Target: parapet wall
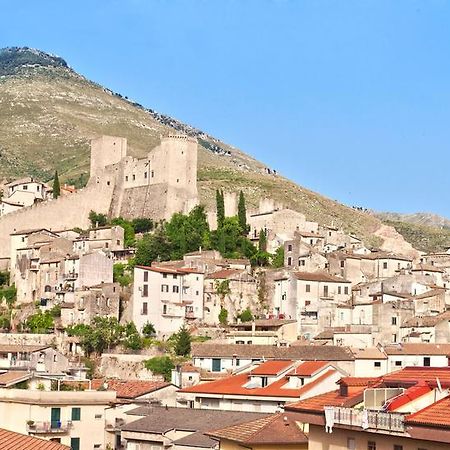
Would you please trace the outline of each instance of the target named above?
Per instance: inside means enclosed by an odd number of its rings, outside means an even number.
[[[92,182],[86,188],[68,196],[62,196],[55,200],[37,204],[6,215],[0,218],[0,257],[6,257],[10,256],[10,234],[20,230],[40,228],[45,228],[52,230],[70,229],[76,227],[87,228],[90,226],[88,216],[91,210],[101,213],[108,214],[111,201],[114,184],[98,183]]]

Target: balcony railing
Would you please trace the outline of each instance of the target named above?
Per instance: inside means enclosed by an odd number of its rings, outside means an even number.
[[[72,421],[51,421],[35,422],[27,421],[27,432],[31,434],[58,434],[67,433],[72,427]]]
[[[334,423],[337,424],[359,427],[366,429],[373,429],[381,431],[394,432],[404,432],[405,428],[404,423],[404,414],[396,413],[389,413],[377,411],[361,410],[350,408],[338,407],[334,407]]]
[[[196,318],[195,317],[195,313],[194,312],[190,312],[186,311],[185,314],[185,318],[192,319]]]

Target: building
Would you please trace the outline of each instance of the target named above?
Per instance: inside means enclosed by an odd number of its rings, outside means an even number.
[[[374,450],[415,450],[419,449],[440,450],[448,448],[450,439],[448,412],[450,408],[450,372],[450,368],[408,367],[402,370],[380,377],[370,378],[344,378],[339,381],[339,389],[287,406],[287,410],[295,414],[295,420],[309,425],[309,450],[321,450],[325,448],[331,450],[365,449]]]
[[[136,417],[137,419],[121,427],[121,442],[127,449],[155,449],[190,450],[194,449],[203,450],[218,449],[218,440],[205,434],[217,428],[218,424],[225,426],[230,426],[261,418],[267,416],[260,413],[251,413],[239,411],[192,410],[188,412],[183,408],[140,407],[129,412],[130,416]]]
[[[140,331],[147,322],[152,323],[160,337],[166,338],[178,331],[185,322],[203,319],[203,289],[204,275],[195,269],[181,268],[136,266],[134,270],[133,313],[133,322]]]
[[[220,444],[219,449],[230,450],[240,450],[243,448],[254,450],[265,450],[268,448],[279,448],[297,450],[308,450],[308,438],[303,430],[301,425],[295,421],[290,413],[281,413],[258,419],[245,423],[230,426],[206,433],[207,435],[219,440]]]
[[[71,450],[69,446],[63,445],[56,441],[50,441],[35,437],[7,430],[2,428],[0,431],[0,448],[7,450],[23,450],[27,449],[38,450]]]
[[[236,375],[210,382],[200,384],[182,389],[178,392],[177,403],[181,406],[191,408],[265,412],[272,413],[279,411],[287,404],[302,398],[307,398],[321,392],[327,392],[344,373],[326,361],[318,361],[296,362],[289,360],[271,360],[238,370]]]

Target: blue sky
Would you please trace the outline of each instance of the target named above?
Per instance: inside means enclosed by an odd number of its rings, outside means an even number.
[[[73,68],[88,77],[147,106],[198,127],[251,154],[300,184],[347,204],[401,212],[430,211],[450,217],[450,176],[450,2],[438,0],[308,0],[207,0],[37,1],[1,0],[0,46],[27,46],[37,48],[63,56]]]

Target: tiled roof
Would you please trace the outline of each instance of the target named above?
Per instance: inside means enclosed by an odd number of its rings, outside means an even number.
[[[290,398],[299,398],[313,387],[319,384],[336,373],[336,370],[330,369],[325,373],[299,388],[292,388],[288,387],[288,376],[284,376],[264,387],[250,388],[244,387],[249,381],[249,374],[247,373],[236,375],[210,382],[200,384],[180,390],[179,392],[188,393],[227,395],[241,395],[249,397],[267,397]]]
[[[445,356],[450,355],[450,344],[442,343],[444,344],[420,343],[402,343],[398,344],[388,345],[383,348],[384,352],[388,355],[421,355],[425,356],[430,355],[443,355]]]
[[[413,366],[411,367],[406,367],[403,369],[383,376],[383,384],[390,385],[403,383],[406,384],[416,384],[419,382],[425,382],[431,386],[437,386],[437,379],[444,388],[450,388],[450,367],[425,367]]]
[[[381,377],[342,377],[339,381],[338,383],[341,384],[345,385],[349,387],[371,387],[377,384],[381,381]]]
[[[204,357],[227,358],[231,358],[235,357],[243,359],[285,359],[309,361],[311,360],[336,361],[350,361],[355,359],[354,355],[349,347],[328,345],[324,346],[312,345],[295,345],[288,347],[280,347],[269,345],[255,345],[227,344],[193,343],[191,353],[193,357],[198,358]]]
[[[4,373],[0,374],[0,387],[8,387],[20,382],[27,380],[32,377],[32,373],[27,371],[9,371]]]
[[[286,413],[277,414],[248,422],[220,429],[206,433],[214,438],[230,440],[246,446],[262,444],[279,446],[283,445],[307,443],[308,438],[299,427],[292,414]]]
[[[31,345],[9,344],[0,344],[0,353],[14,353],[18,352],[25,353],[31,353],[49,348],[50,347],[52,346],[48,345]]]
[[[107,385],[107,390],[116,390],[117,398],[134,399],[141,396],[158,390],[170,386],[170,383],[159,381],[133,380],[106,380],[98,379],[92,381],[92,389],[99,389],[105,382]]]
[[[386,354],[379,349],[375,347],[370,347],[372,348],[360,349],[354,349],[355,357],[358,360],[364,359],[362,360],[368,359],[372,360],[373,359],[387,359],[387,358]]]
[[[295,375],[303,377],[309,377],[315,374],[315,373],[320,370],[331,364],[327,361],[307,361],[302,363],[297,367],[294,370],[290,375]]]
[[[210,279],[228,279],[236,277],[246,272],[245,270],[237,269],[224,269],[211,273],[205,278]]]
[[[450,428],[450,395],[440,400],[421,410],[406,417],[406,423],[414,425],[424,425],[442,427]]]
[[[424,395],[428,393],[432,390],[428,384],[424,382],[420,382],[416,385],[412,386],[407,389],[401,394],[388,401],[385,407],[389,411],[394,411],[399,408]]]
[[[440,295],[444,295],[445,293],[445,288],[434,287],[436,288],[432,288],[431,290],[418,295],[413,296],[412,299],[416,300],[417,299],[421,299],[428,298]]]
[[[187,268],[169,267],[147,266],[135,266],[136,268],[143,269],[149,271],[158,273],[167,274],[182,275],[192,273],[202,274],[203,272],[193,268]]]
[[[256,327],[280,327],[280,326],[296,322],[296,320],[290,319],[281,319],[276,318],[272,319],[258,319],[252,322],[248,322],[232,324],[228,326],[232,327],[248,328],[251,329],[253,325],[253,322]]]
[[[324,272],[296,272],[294,275],[298,280],[316,282],[340,283],[351,283],[351,282],[342,278],[336,277]]]
[[[271,361],[267,361],[261,364],[250,372],[253,375],[270,375],[274,376],[280,374],[289,369],[293,365],[293,361],[289,360],[273,360]]]
[[[21,434],[0,428],[0,449],[3,450],[70,450],[70,447],[58,443],[34,437]]]
[[[443,321],[450,321],[450,311],[446,311],[446,312],[433,316],[414,317],[405,321],[402,325],[402,327],[432,327],[439,323]]]

